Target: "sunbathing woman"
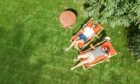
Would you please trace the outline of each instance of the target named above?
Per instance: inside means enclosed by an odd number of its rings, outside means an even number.
[[[73,46],[75,45],[76,48],[78,49],[78,47],[79,45],[84,45],[88,39],[94,36],[96,36],[97,37],[97,35],[95,34],[93,29],[95,28],[95,25],[92,25],[92,27],[85,27],[84,30],[80,31],[80,33],[78,35],[72,37],[71,42],[75,38],[75,40],[71,43],[71,45],[67,48],[65,50],[68,51]],[[76,38],[75,37],[76,37]]]
[[[71,70],[75,70],[74,69],[85,64],[93,62],[97,57],[101,56],[105,56],[106,57],[106,61],[109,61],[108,57],[109,58],[111,56],[109,52],[109,50],[110,52],[109,47],[101,48],[103,47],[99,46],[95,48],[95,49],[85,53],[85,54],[78,55],[76,59],[74,60],[77,61],[81,62],[71,68]],[[80,60],[84,58],[84,59],[86,59],[81,61]]]

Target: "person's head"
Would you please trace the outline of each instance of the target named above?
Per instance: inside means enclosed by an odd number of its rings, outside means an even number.
[[[92,26],[94,29],[96,26],[95,22]]]
[[[107,45],[104,49],[105,52],[108,53],[109,53],[110,49]]]

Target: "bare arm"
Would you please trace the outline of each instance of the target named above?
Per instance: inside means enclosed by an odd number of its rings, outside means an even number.
[[[109,53],[104,56],[106,56],[105,61],[109,62],[109,58],[111,57],[110,51]]]

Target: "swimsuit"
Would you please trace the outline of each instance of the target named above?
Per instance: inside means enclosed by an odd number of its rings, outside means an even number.
[[[89,27],[88,27],[84,28],[84,29],[83,33],[79,35],[79,38],[83,40],[84,40],[84,44],[86,42],[88,37],[90,37],[94,35],[94,31]]]
[[[105,55],[106,53],[107,52],[103,51],[101,46],[97,46],[99,47],[96,47],[96,49],[91,51],[92,52],[87,52],[86,55],[88,55],[87,59],[88,63],[94,62],[92,61],[95,60],[97,57]]]
[[[95,49],[92,51],[91,51],[93,54],[95,58],[99,56],[101,56],[107,54],[105,51],[103,51],[101,46],[97,46],[99,47],[95,47],[97,48]]]
[[[80,39],[84,40],[85,43],[87,40],[87,38],[84,34],[80,34],[79,37]]]

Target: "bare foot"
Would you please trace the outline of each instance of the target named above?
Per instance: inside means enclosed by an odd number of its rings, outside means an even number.
[[[69,48],[66,48],[65,51],[69,51]]]
[[[71,70],[74,70],[76,68],[72,67]]]
[[[70,43],[74,41],[72,40],[71,38]]]
[[[74,58],[74,61],[80,61],[76,58]]]

